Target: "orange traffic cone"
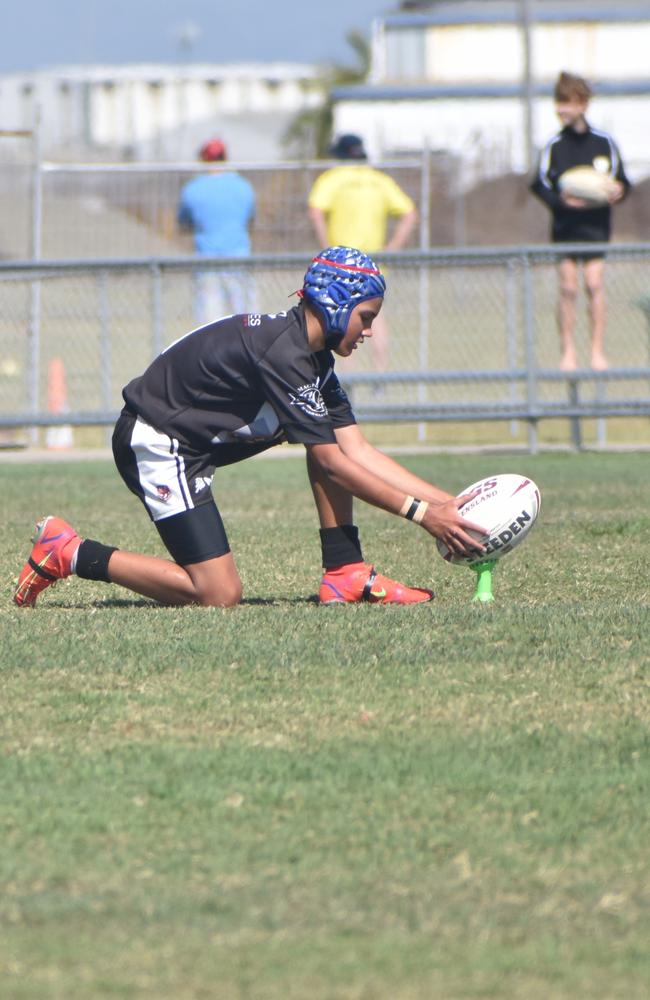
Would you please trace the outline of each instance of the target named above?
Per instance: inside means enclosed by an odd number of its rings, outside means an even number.
[[[47,397],[48,411],[53,414],[65,413],[68,409],[64,363],[61,358],[55,357],[50,360],[48,367]],[[45,439],[46,447],[50,449],[64,450],[73,446],[73,434],[71,425],[59,425],[47,428]]]

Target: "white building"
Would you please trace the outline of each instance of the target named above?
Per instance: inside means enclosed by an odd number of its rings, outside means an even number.
[[[304,64],[271,63],[267,64],[198,65],[153,65],[72,67],[0,77],[0,127],[6,129],[32,129],[40,111],[41,147],[46,158],[97,157],[176,161],[193,159],[200,144],[214,134],[224,137],[232,157],[242,161],[270,161],[282,158],[281,138],[290,120],[301,110],[317,106],[323,98],[315,83],[316,67]]]
[[[552,88],[559,71],[566,70],[584,76],[594,84],[595,94],[589,113],[590,121],[615,135],[632,178],[650,175],[650,144],[646,135],[650,115],[650,4],[643,0],[444,0],[437,2],[404,2],[398,12],[387,14],[373,24],[372,69],[368,84],[335,90],[335,131],[361,133],[373,157],[428,148],[457,155],[471,172],[485,176],[527,169],[529,145],[539,147],[559,126],[553,109]]]

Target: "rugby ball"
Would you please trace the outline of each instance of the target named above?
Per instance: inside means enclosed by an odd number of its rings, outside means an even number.
[[[478,494],[460,509],[460,514],[467,519],[485,528],[488,539],[479,539],[485,546],[486,552],[468,556],[460,556],[451,552],[442,540],[437,540],[437,548],[443,558],[450,563],[461,565],[470,565],[480,562],[495,561],[510,552],[523,541],[534,524],[539,513],[541,502],[539,489],[531,479],[517,474],[500,474],[480,480],[465,489],[459,496],[467,495],[479,490]]]
[[[615,182],[609,173],[598,170],[591,166],[577,166],[566,171],[558,178],[558,186],[560,191],[572,197],[581,199],[588,203],[588,207],[601,207],[609,204],[609,198],[615,189]]]

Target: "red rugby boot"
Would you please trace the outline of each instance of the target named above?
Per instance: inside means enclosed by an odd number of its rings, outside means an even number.
[[[21,607],[33,606],[40,592],[62,578],[69,576],[71,572],[71,561],[81,541],[80,537],[70,525],[59,517],[48,516],[36,524],[36,531],[32,540],[33,546],[29,559],[22,569],[14,596],[14,602]]]
[[[360,562],[331,569],[324,573],[319,590],[319,602],[325,605],[362,602],[385,604],[415,604],[431,601],[434,596],[433,591],[426,589],[410,588],[376,572],[373,566]]]

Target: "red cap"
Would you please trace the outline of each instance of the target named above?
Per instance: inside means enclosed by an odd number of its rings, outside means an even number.
[[[204,143],[199,152],[200,159],[207,162],[216,161],[221,161],[226,159],[226,149],[225,145],[220,139],[214,138]]]

